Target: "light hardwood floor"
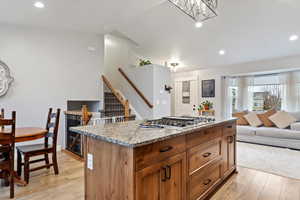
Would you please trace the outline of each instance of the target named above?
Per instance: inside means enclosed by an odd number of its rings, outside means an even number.
[[[15,199],[22,200],[84,200],[84,183],[83,179],[84,173],[83,163],[74,159],[65,153],[58,153],[58,159],[59,169],[60,174],[56,176],[53,169],[49,170],[41,170],[31,173],[30,182],[26,187],[20,187],[16,186]],[[0,200],[8,200],[9,194],[9,188],[0,187]]]
[[[295,180],[274,175],[254,170],[239,167],[238,169],[239,173],[232,176],[210,200],[300,200],[300,180]],[[74,159],[65,153],[59,153],[60,175],[55,176],[53,170],[47,171],[48,170],[43,170],[33,173],[28,186],[24,187],[20,187],[16,186],[16,199],[21,200],[83,200],[84,198],[83,194],[84,190],[83,179],[83,163]],[[0,199],[4,200],[8,199],[9,193],[9,189],[7,188],[0,187]]]

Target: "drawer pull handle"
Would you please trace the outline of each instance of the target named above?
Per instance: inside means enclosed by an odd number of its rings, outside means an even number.
[[[234,137],[232,136],[228,136],[228,143],[233,143],[234,139]]]
[[[164,147],[159,150],[161,153],[166,152],[167,152],[173,149],[173,147],[171,146],[166,146],[168,147]]]
[[[210,184],[212,180],[210,179],[208,179],[204,181],[203,184],[206,185]]]
[[[167,165],[169,166],[166,166],[168,170],[168,175],[165,177],[170,180],[171,178],[171,166]]]
[[[209,152],[205,153],[201,156],[205,157],[205,158],[210,156],[212,154]]]
[[[162,180],[164,183],[167,179],[167,167],[162,167],[163,171],[163,175]]]
[[[231,129],[233,126],[231,125],[226,127],[229,128]]]

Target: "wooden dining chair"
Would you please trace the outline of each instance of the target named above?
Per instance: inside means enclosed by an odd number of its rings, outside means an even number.
[[[46,168],[49,169],[53,166],[55,174],[59,174],[58,164],[57,159],[57,140],[59,124],[60,113],[60,109],[57,109],[56,113],[52,113],[52,108],[50,108],[48,114],[46,128],[48,132],[45,136],[44,140],[44,144],[38,144],[22,146],[17,146],[17,172],[19,176],[21,176],[22,170],[22,166],[24,166],[24,179],[27,184],[29,183],[30,172]],[[45,162],[45,165],[33,168],[30,168],[30,164],[37,163],[39,162]],[[40,159],[30,160],[31,157],[39,156],[43,155],[45,157]],[[52,163],[49,162],[49,154],[52,154]],[[51,138],[51,142],[49,145],[49,138]],[[24,158],[24,162],[22,162],[22,155]]]
[[[12,118],[10,119],[5,119],[1,117],[0,122],[0,127],[10,127],[6,130],[9,130],[4,132],[4,129],[0,130],[0,153],[2,156],[0,159],[0,178],[9,179],[10,191],[10,198],[14,198],[14,175],[15,177],[14,170],[14,159],[15,139],[15,129],[16,117],[16,113],[14,110],[12,113]]]
[[[1,108],[0,115],[0,119],[4,119],[5,115],[4,117],[4,110],[5,109]],[[0,129],[4,129],[4,126],[0,126]]]
[[[4,119],[4,110],[5,109],[1,108],[0,113],[0,119]],[[5,158],[3,157],[5,156],[3,152],[2,155],[0,152],[0,160]],[[0,131],[3,130],[4,130],[4,126],[0,126]]]

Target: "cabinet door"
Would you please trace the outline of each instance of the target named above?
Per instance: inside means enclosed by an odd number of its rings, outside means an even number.
[[[158,163],[145,168],[141,170],[136,173],[136,199],[139,200],[186,200],[186,168],[185,169],[186,161],[186,157],[184,152],[183,154],[179,154],[168,159]]]
[[[161,200],[185,200],[186,198],[186,155],[187,154],[184,153],[174,156],[163,162],[163,173],[165,178],[162,179],[161,190]]]
[[[235,135],[225,135],[227,136],[223,136],[222,150],[223,158],[223,174],[225,177],[229,175],[235,167],[236,165],[236,157],[235,153],[236,143]]]
[[[236,162],[235,147],[236,149],[236,139],[234,135],[228,137],[228,166],[229,170],[233,170],[231,169],[235,168]]]
[[[136,173],[136,199],[139,200],[161,200],[160,195],[160,190],[162,179],[164,176],[162,168],[161,163],[157,163],[159,164],[152,165],[141,170]]]

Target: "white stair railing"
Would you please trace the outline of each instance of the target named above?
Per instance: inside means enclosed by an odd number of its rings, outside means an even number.
[[[97,118],[93,118],[91,119],[89,124],[94,126],[96,125],[105,124],[116,123],[123,122],[125,121],[125,117],[123,116],[112,116],[114,117],[109,117]]]

